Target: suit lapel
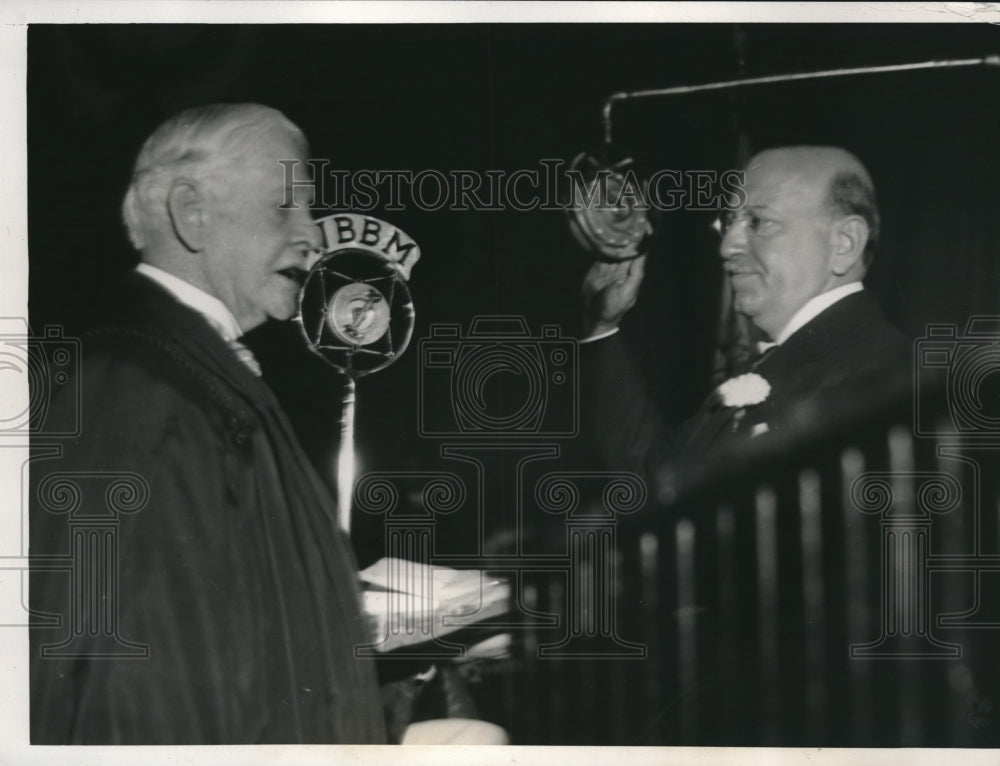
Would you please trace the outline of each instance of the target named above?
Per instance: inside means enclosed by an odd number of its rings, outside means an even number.
[[[865,337],[867,327],[880,320],[878,308],[868,293],[861,291],[841,299],[817,316],[787,339],[782,345],[775,347],[754,363],[753,370],[770,384],[771,390],[767,400],[759,405],[747,408],[745,416],[738,424],[737,433],[749,435],[763,424],[769,429],[777,425],[792,402],[808,397],[822,385],[831,383],[830,375],[839,371],[831,371],[829,360],[848,345],[857,342],[858,337]],[[728,415],[724,422],[709,418],[697,428],[698,442],[707,448],[733,431],[725,428],[735,418],[735,409],[722,408]],[[701,436],[710,440],[703,443]]]
[[[680,449],[685,455],[698,456],[703,454],[711,447],[716,445],[732,432],[731,428],[737,409],[723,405],[714,389],[692,417],[688,419],[682,427],[679,436]]]

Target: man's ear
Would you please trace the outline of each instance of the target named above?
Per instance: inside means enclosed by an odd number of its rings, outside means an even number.
[[[863,254],[869,238],[869,226],[862,216],[850,215],[835,221],[831,231],[833,255],[831,263],[831,269],[836,276],[843,276],[863,262]]]
[[[201,190],[196,182],[188,179],[174,179],[167,194],[167,207],[173,232],[179,241],[191,252],[199,252],[204,249],[204,235],[205,223],[204,198]]]

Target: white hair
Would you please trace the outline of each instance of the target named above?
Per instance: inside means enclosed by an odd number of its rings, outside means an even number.
[[[253,149],[261,137],[277,129],[291,136],[303,153],[307,153],[307,141],[300,129],[279,111],[259,104],[245,103],[241,104],[213,104],[186,110],[165,121],[145,142],[136,159],[130,184],[122,204],[122,214],[129,238],[135,248],[141,251],[148,245],[150,235],[166,218],[166,197],[172,181],[180,176],[203,177],[212,169],[237,163]]]

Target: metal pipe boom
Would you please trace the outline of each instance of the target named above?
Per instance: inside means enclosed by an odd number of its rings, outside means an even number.
[[[827,78],[931,69],[982,66],[1000,67],[1000,54],[977,58],[934,61],[908,64],[823,70],[813,72],[781,74],[692,85],[683,85],[666,88],[614,93],[605,100],[602,113],[605,141],[611,143],[611,113],[615,104],[621,101],[634,99],[680,95],[706,91]]]

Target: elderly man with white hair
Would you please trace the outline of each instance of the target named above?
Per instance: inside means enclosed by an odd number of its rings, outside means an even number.
[[[148,506],[123,519],[117,529],[118,587],[114,612],[102,613],[121,641],[148,646],[148,657],[108,657],[107,635],[77,636],[73,655],[41,651],[67,633],[45,627],[32,630],[32,743],[45,744],[383,743],[388,737],[373,661],[356,656],[355,647],[374,641],[360,605],[355,562],[348,540],[337,527],[335,501],[311,466],[254,359],[238,338],[269,319],[287,320],[296,312],[299,287],[318,256],[319,233],[309,214],[310,198],[298,198],[307,185],[288,186],[281,160],[297,160],[303,168],[308,146],[300,130],[278,111],[253,103],[192,108],[165,122],[142,146],[124,204],[125,225],[142,261],[112,292],[100,322],[84,339],[80,377],[82,434],[66,444],[62,457],[32,473],[41,481],[50,469],[76,476],[130,472],[149,486]],[[503,731],[482,722],[445,721],[414,728],[409,741],[503,743]],[[34,573],[30,603],[39,613],[73,615],[66,573]],[[67,520],[32,507],[31,552],[54,555],[69,551]]]

